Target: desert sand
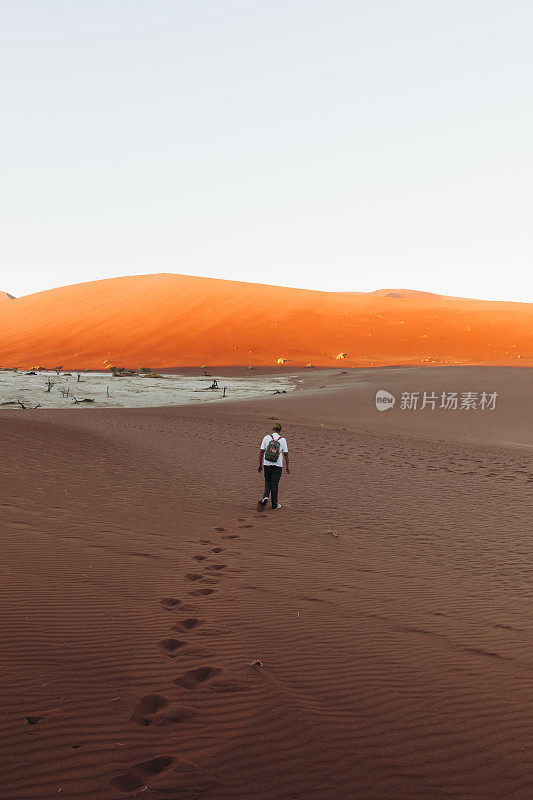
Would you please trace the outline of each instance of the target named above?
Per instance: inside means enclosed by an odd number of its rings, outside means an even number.
[[[25,368],[36,367],[103,370],[109,365],[156,368],[230,365],[243,366],[280,365],[280,369],[313,365],[381,366],[395,364],[430,365],[475,364],[533,366],[533,304],[462,299],[403,289],[380,290],[376,292],[323,292],[168,274],[160,274],[109,279],[59,288],[15,299],[0,294],[0,366]]]
[[[0,506],[4,566],[0,593],[2,636],[2,797],[17,800],[146,798],[156,800],[527,800],[533,796],[532,760],[531,533],[533,471],[532,374],[528,369],[471,368],[389,369],[313,373],[291,393],[246,401],[161,408],[7,411],[0,415]],[[256,468],[258,447],[274,416],[283,423],[293,463],[280,484],[281,511],[254,509],[262,484]],[[373,402],[378,388],[395,393],[422,391],[499,392],[495,410],[403,410],[377,411]]]

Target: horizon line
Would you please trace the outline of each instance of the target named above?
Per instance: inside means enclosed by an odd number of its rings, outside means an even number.
[[[298,286],[290,286],[279,284],[269,284],[260,282],[236,280],[237,279],[194,275],[185,273],[163,272],[155,273],[136,273],[128,275],[115,276],[59,285],[21,295],[16,296],[5,290],[0,290],[0,294],[5,294],[10,300],[18,300],[44,293],[74,287],[110,281],[129,280],[135,278],[147,278],[170,277],[190,278],[197,280],[223,282],[251,286],[285,289],[293,291],[326,294],[376,295],[381,292],[405,292],[411,294],[411,299],[417,296],[438,297],[446,299],[467,300],[475,302],[502,303],[512,303],[530,305],[533,301],[526,301],[499,299],[498,300],[479,297],[446,294],[438,292],[402,287],[381,287],[367,291],[349,289],[345,290],[314,289]],[[396,299],[409,299],[399,297]]]

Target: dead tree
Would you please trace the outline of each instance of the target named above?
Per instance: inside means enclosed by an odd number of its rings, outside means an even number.
[[[19,400],[17,402],[21,407],[22,409],[26,409],[29,407],[25,405]],[[33,407],[33,409],[37,409],[37,408],[41,407],[41,404],[37,404],[37,405]]]
[[[50,393],[52,388],[55,384],[56,382],[49,377],[47,380],[46,386],[47,386],[46,392],[49,393]]]

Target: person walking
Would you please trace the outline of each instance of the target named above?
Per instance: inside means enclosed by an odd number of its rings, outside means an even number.
[[[273,509],[280,509],[282,505],[278,503],[278,485],[282,474],[283,464],[283,460],[285,462],[286,472],[290,474],[288,449],[286,439],[281,436],[282,427],[280,423],[275,423],[273,427],[273,433],[265,436],[262,441],[259,456],[259,461],[258,472],[264,471],[265,486],[263,498],[258,501],[258,508],[264,508],[267,504],[270,494],[271,504]]]

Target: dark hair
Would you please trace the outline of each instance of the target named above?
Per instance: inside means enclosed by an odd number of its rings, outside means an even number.
[[[273,425],[273,430],[277,431],[281,431],[282,429],[282,425],[278,422]]]

